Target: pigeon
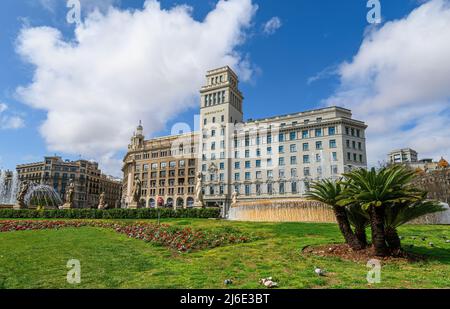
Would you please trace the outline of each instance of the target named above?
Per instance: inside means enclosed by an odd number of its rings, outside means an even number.
[[[265,278],[260,280],[260,283],[264,285],[265,287],[270,288],[277,287],[278,285],[278,283],[277,283],[273,281],[272,282],[272,277],[268,277],[270,278]]]
[[[230,279],[226,279],[225,281],[224,279],[224,284],[227,285],[228,285],[232,284],[232,280]]]
[[[426,237],[422,237],[422,241],[425,241],[427,238]]]
[[[429,245],[432,247],[434,247],[434,244],[431,242],[429,242]]]
[[[415,240],[416,240],[416,236],[412,236],[412,239]]]
[[[450,243],[450,240],[446,240],[446,243]]]
[[[314,272],[319,276],[325,276],[326,272],[327,271],[320,269],[322,268],[316,267],[315,268]]]

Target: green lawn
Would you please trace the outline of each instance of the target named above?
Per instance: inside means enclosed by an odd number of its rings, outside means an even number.
[[[340,260],[336,258],[304,257],[300,253],[301,248],[308,245],[342,242],[336,226],[332,224],[285,223],[242,223],[212,220],[190,219],[161,220],[166,223],[193,227],[199,229],[214,229],[218,227],[231,226],[240,230],[260,235],[262,239],[249,243],[222,247],[193,253],[177,254],[169,249],[129,238],[112,230],[95,228],[87,228],[0,233],[0,288],[224,288],[223,281],[228,278],[233,280],[232,288],[260,288],[259,279],[271,276],[284,288],[450,288],[450,245],[443,240],[443,236],[450,238],[450,226],[407,226],[400,229],[404,245],[415,243],[414,248],[407,250],[431,256],[431,260],[416,263],[392,262],[382,266],[382,283],[370,286],[366,280],[367,269],[366,264]],[[69,285],[66,281],[68,259],[78,259],[81,263],[81,285]],[[327,277],[317,277],[314,272],[314,265],[328,270]],[[411,239],[412,235],[429,237],[426,241]],[[427,244],[431,241],[436,245],[432,248]]]

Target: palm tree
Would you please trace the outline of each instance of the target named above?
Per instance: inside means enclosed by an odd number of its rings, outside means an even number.
[[[369,215],[362,209],[360,204],[351,204],[346,207],[347,216],[349,220],[351,225],[354,227],[354,231],[355,235],[364,248],[368,246],[366,233],[366,229],[370,224]]]
[[[411,192],[407,190],[407,186],[414,177],[414,173],[401,166],[392,166],[394,167],[383,168],[377,171],[374,167],[371,170],[359,169],[343,175],[347,179],[346,183],[346,196],[337,203],[341,206],[346,206],[354,204],[359,204],[363,210],[367,211],[369,215],[372,237],[372,242],[376,256],[387,256],[389,253],[385,235],[385,211],[386,207],[394,203],[400,202],[405,203],[411,200]]]
[[[337,203],[343,191],[343,186],[338,180],[337,182],[327,179],[322,180],[312,184],[309,191],[306,195],[308,199],[318,201],[328,205],[332,206],[339,228],[344,238],[346,243],[354,250],[360,250],[364,248],[364,244],[360,243],[351,228],[350,224],[345,207],[338,206]]]
[[[390,249],[397,255],[401,249],[401,243],[398,235],[397,228],[402,225],[408,222],[427,214],[429,214],[446,210],[446,208],[440,203],[436,201],[426,200],[426,193],[423,192],[421,197],[417,201],[401,203],[395,203],[386,207],[385,214],[385,234],[387,243]]]

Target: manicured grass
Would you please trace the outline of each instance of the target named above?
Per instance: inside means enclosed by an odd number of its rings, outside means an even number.
[[[450,238],[450,226],[405,226],[400,229],[404,245],[410,251],[430,256],[428,261],[415,263],[393,262],[383,265],[381,283],[369,286],[366,279],[368,269],[365,264],[331,258],[325,258],[300,255],[303,246],[343,242],[335,224],[281,223],[250,223],[200,219],[165,219],[161,222],[192,227],[196,229],[215,229],[230,226],[244,232],[260,235],[262,239],[249,243],[233,245],[191,253],[182,254],[135,239],[131,239],[112,230],[95,228],[64,229],[0,233],[0,287],[5,288],[225,288],[223,281],[228,278],[233,280],[232,288],[260,288],[259,279],[271,276],[278,282],[281,288],[450,288],[450,244],[444,242],[443,236]],[[66,282],[66,264],[69,259],[78,259],[81,263],[81,285],[71,285]],[[314,272],[315,265],[328,270],[327,277],[317,277]],[[415,243],[414,247],[410,250],[407,245]],[[425,242],[418,237],[428,237]],[[435,247],[427,245],[431,240]],[[415,241],[410,236],[418,236]]]

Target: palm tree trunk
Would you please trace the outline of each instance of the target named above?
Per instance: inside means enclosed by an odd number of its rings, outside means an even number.
[[[352,229],[349,221],[344,207],[336,206],[333,207],[333,208],[339,228],[347,244],[354,250],[360,250],[364,248],[364,247],[359,241],[355,235]]]
[[[369,212],[370,216],[371,229],[372,239],[372,243],[375,250],[375,255],[380,256],[388,256],[388,248],[386,244],[384,225],[384,206],[380,206],[378,207],[374,206],[370,206]]]
[[[386,228],[385,232],[386,240],[390,250],[396,255],[397,255],[400,253],[401,249],[401,242],[396,229],[394,228]]]
[[[368,246],[366,234],[366,230],[365,227],[355,227],[355,235],[358,240],[363,247],[364,248],[366,248]]]

